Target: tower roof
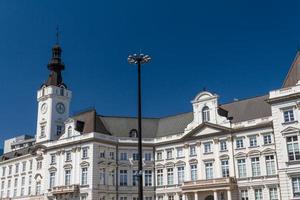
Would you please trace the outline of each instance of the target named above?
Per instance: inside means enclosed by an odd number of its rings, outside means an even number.
[[[300,54],[299,49],[298,51],[291,66],[287,75],[283,83],[282,88],[291,87],[291,86],[295,86],[300,79]]]

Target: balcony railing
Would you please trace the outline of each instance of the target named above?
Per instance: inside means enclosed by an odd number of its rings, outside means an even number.
[[[54,186],[53,188],[49,189],[49,192],[53,194],[53,195],[64,194],[71,193],[75,193],[79,192],[79,185],[65,185],[61,186]]]

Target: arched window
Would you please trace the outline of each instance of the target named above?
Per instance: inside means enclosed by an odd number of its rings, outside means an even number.
[[[71,137],[72,135],[72,127],[70,125],[67,130],[67,137]]]
[[[60,95],[63,96],[64,96],[64,88],[62,86],[60,89]]]
[[[138,135],[138,133],[136,129],[132,129],[129,133],[129,137],[137,137]]]
[[[202,110],[202,118],[203,122],[211,121],[210,120],[210,114],[209,107],[208,106],[204,106]]]

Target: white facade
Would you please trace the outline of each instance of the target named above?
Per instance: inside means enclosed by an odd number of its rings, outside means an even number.
[[[149,200],[247,200],[280,200],[300,199],[300,152],[299,148],[300,130],[299,122],[300,118],[300,85],[291,86],[270,92],[265,99],[256,98],[234,102],[223,106],[218,103],[218,96],[206,91],[199,93],[192,102],[193,111],[187,124],[181,125],[182,119],[176,121],[181,115],[158,119],[144,119],[143,123],[146,136],[143,141],[143,159],[144,199]],[[69,116],[69,109],[72,93],[63,85],[44,85],[38,92],[38,111],[37,130],[34,142],[26,143],[26,139],[21,143],[28,144],[17,149],[10,148],[15,139],[6,141],[5,152],[0,163],[0,199],[43,199],[110,200],[137,200],[137,170],[138,166],[137,139],[132,131],[136,128],[135,119],[116,117],[116,121],[110,122],[111,118],[107,118],[96,115],[95,111],[90,111],[73,116]],[[268,107],[270,113],[266,114],[260,106],[255,107],[258,103]],[[173,131],[175,126],[181,128],[175,129],[180,131]]]

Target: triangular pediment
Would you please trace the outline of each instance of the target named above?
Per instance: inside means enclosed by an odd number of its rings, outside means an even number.
[[[195,137],[206,136],[221,133],[228,133],[230,132],[230,128],[207,122],[204,122],[192,130],[187,134],[186,133],[185,137]]]
[[[282,134],[285,134],[299,132],[300,130],[300,129],[293,127],[290,126],[281,131]]]

